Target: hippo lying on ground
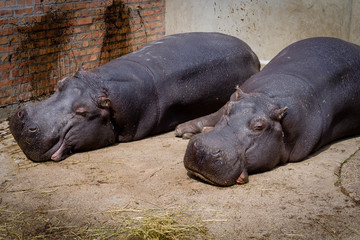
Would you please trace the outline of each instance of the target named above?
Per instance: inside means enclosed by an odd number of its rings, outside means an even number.
[[[137,140],[151,134],[156,134],[174,129],[177,124],[208,114],[219,109],[228,99],[237,83],[243,82],[259,70],[260,65],[258,59],[247,44],[237,38],[218,33],[188,33],[168,36],[153,42],[138,51],[121,57],[91,71],[87,72],[81,69],[72,77],[67,78],[59,82],[57,91],[48,99],[19,111],[10,119],[10,129],[19,145],[29,159],[36,161],[43,161],[50,160],[59,161],[65,158],[71,152],[97,149],[114,143]]]
[[[194,136],[189,142],[184,159],[184,165],[188,171],[208,182],[216,185],[225,186],[248,182],[248,173],[264,172],[272,169],[279,164],[301,161],[310,154],[330,142],[343,137],[355,135],[360,133],[360,46],[333,38],[311,38],[294,43],[283,50],[260,72],[254,75],[244,83],[231,97],[229,102],[216,113],[179,125],[175,131],[178,136],[188,137],[199,132],[204,128],[204,132]]]

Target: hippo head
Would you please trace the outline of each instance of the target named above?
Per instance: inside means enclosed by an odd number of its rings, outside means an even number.
[[[270,103],[270,99],[266,100],[264,95],[257,93],[247,94],[238,89],[236,93],[235,101],[229,101],[225,107],[225,113],[213,129],[207,131],[194,136],[189,142],[184,159],[185,168],[191,173],[212,184],[222,186],[228,186],[238,183],[244,183],[248,182],[248,173],[260,172],[270,170],[285,159],[285,145],[283,140],[284,134],[282,128],[281,121],[288,107],[280,108]]]
[[[29,106],[19,111],[13,116],[9,118],[10,129],[15,139],[27,157],[32,160],[38,162],[50,160],[59,161],[65,159],[72,151],[83,151],[90,150],[111,144],[115,142],[115,136],[114,127],[111,121],[110,109],[111,103],[106,95],[106,91],[99,86],[101,81],[94,73],[86,72],[81,69],[72,77],[66,78],[59,82],[57,91],[51,97],[44,101]]]

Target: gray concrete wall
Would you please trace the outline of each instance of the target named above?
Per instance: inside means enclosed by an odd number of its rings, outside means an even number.
[[[270,60],[281,50],[288,45],[298,40],[310,37],[319,36],[328,36],[340,38],[349,41],[360,44],[360,0],[243,0],[166,0],[166,34],[195,31],[217,31],[236,36],[248,43],[264,63]]]

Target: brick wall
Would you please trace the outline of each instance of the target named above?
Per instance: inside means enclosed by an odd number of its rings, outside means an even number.
[[[147,43],[159,38],[165,34],[165,0],[150,0],[146,1],[136,0],[83,0],[0,0],[0,107],[23,101],[53,92],[56,88],[56,83],[64,77],[72,75],[83,63],[85,69],[89,70],[120,56],[138,49]]]

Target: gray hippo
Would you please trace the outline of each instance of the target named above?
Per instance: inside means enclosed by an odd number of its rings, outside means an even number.
[[[194,136],[189,142],[184,159],[184,165],[189,172],[212,184],[224,186],[248,182],[248,173],[255,173],[268,171],[280,164],[300,161],[323,146],[339,138],[360,134],[360,46],[339,39],[321,37],[302,40],[289,46],[282,51],[260,72],[254,75],[240,86],[231,97],[229,102],[216,113],[179,125],[175,131],[178,136],[190,137],[203,129],[204,132]]]
[[[19,111],[10,118],[10,129],[17,142],[27,157],[33,161],[62,160],[72,152],[85,151],[100,148],[117,142],[126,142],[140,139],[146,136],[160,133],[174,129],[176,125],[181,123],[215,111],[222,107],[231,95],[236,84],[243,82],[259,70],[260,65],[257,57],[246,43],[234,37],[218,33],[188,33],[167,36],[151,43],[137,51],[123,56],[89,72],[80,69],[74,76],[66,78],[58,83],[58,89],[51,97],[46,100],[27,107]]]

